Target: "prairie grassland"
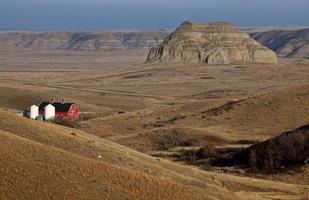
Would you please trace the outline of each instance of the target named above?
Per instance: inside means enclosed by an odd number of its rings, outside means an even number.
[[[261,175],[261,179],[247,177],[243,174],[231,174],[222,169],[215,171],[204,171],[194,166],[189,166],[185,163],[171,161],[167,159],[154,157],[150,155],[159,154],[178,153],[180,149],[211,145],[223,148],[241,141],[261,141],[280,134],[284,130],[295,128],[309,122],[309,109],[309,62],[302,60],[284,60],[276,65],[256,64],[222,65],[151,65],[143,64],[147,51],[133,51],[113,53],[72,53],[56,51],[49,52],[5,50],[1,49],[0,58],[0,107],[22,110],[43,100],[54,99],[63,99],[77,103],[81,112],[90,113],[97,117],[78,123],[78,129],[74,129],[23,119],[4,111],[0,111],[0,124],[1,136],[7,141],[25,144],[31,150],[46,152],[46,156],[54,159],[54,154],[64,158],[70,157],[70,162],[76,159],[88,166],[99,166],[103,168],[102,163],[127,169],[138,173],[146,188],[151,187],[145,179],[153,180],[163,187],[170,184],[177,191],[183,190],[196,194],[192,198],[206,198],[205,193],[211,199],[301,199],[306,197],[309,183],[304,179],[298,184],[299,177],[308,177],[308,169],[299,173],[282,174],[267,177]],[[139,186],[133,193],[128,192],[126,197],[136,198],[144,188]],[[162,189],[163,198],[170,198],[171,194]],[[26,152],[21,152],[13,155],[20,156]],[[179,198],[186,198],[185,194],[180,194]],[[85,184],[85,179],[76,181]],[[24,160],[25,164],[33,160]],[[99,184],[111,184],[98,181]],[[122,189],[128,190],[127,184]],[[111,195],[115,193],[105,193]]]

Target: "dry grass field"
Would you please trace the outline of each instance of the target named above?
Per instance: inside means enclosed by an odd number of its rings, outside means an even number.
[[[80,131],[51,124],[32,121],[24,119],[6,111],[0,111],[1,143],[1,165],[6,167],[1,168],[1,177],[5,177],[0,182],[2,190],[1,194],[3,198],[17,198],[19,193],[26,190],[30,192],[24,194],[24,198],[33,198],[45,196],[47,198],[62,198],[71,194],[72,198],[89,199],[98,198],[101,194],[103,198],[164,199],[245,199],[249,198],[260,199],[278,198],[293,199],[300,199],[305,196],[308,188],[306,185],[292,184],[228,175],[222,173],[208,172],[162,159],[154,158],[101,138]],[[31,186],[36,186],[35,190],[31,191]],[[61,190],[58,185],[65,185]],[[21,181],[25,184],[14,184]]]
[[[183,65],[143,64],[147,54],[147,50],[133,51],[94,53],[0,49],[0,136],[1,158],[0,181],[0,198],[29,198],[43,197],[57,199],[67,197],[85,199],[194,199],[308,199],[309,175],[307,165],[300,169],[272,175],[242,173],[226,167],[205,169],[187,162],[177,159],[180,153],[186,150],[208,146],[221,149],[246,147],[253,143],[271,138],[287,130],[296,128],[309,123],[309,62],[305,60],[280,60],[279,64],[199,65]],[[6,110],[19,111],[50,98],[76,102],[82,113],[93,113],[94,118],[78,122],[77,127],[73,129],[52,124],[28,120]],[[23,197],[15,196],[27,190]],[[59,185],[64,185],[63,189],[59,190]],[[37,189],[30,189],[31,184]]]
[[[120,168],[104,164],[101,162],[89,159],[65,152],[55,148],[12,135],[12,134],[1,131],[1,156],[2,162],[0,186],[1,184],[1,199],[101,199],[197,199],[201,199],[202,195],[201,191],[195,190],[166,180]]]

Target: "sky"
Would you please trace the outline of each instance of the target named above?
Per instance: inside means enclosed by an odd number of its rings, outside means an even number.
[[[36,31],[59,30],[93,30],[116,29],[156,29],[175,28],[180,25],[183,21],[189,20],[195,22],[230,21],[239,27],[272,26],[309,26],[309,0],[154,0],[53,0],[0,0],[0,30],[31,30]]]

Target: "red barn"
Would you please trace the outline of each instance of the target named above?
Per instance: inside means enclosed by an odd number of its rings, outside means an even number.
[[[77,119],[79,116],[79,110],[76,104],[72,103],[58,102],[51,101],[49,102],[41,102],[39,106],[39,115],[44,115],[44,111],[45,107],[49,104],[53,105],[55,108],[55,116],[58,118],[66,118]]]

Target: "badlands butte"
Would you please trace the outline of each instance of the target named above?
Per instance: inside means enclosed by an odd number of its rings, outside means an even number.
[[[309,195],[309,146],[309,86],[308,29],[273,28],[236,28],[229,22],[200,23],[184,22],[175,30],[68,32],[0,32],[0,199],[214,199],[307,200]],[[81,112],[79,120],[66,120],[50,123],[31,120],[19,114],[30,106],[50,99],[62,100],[76,103]]]
[[[219,22],[207,24],[195,24],[191,22],[185,22],[174,32],[160,45],[151,49],[146,62],[181,63],[196,63],[219,64],[226,64],[244,62],[273,63],[277,62],[276,54],[271,50],[263,46],[254,40],[250,38],[248,34],[237,31],[233,26],[233,25],[227,22]]]

